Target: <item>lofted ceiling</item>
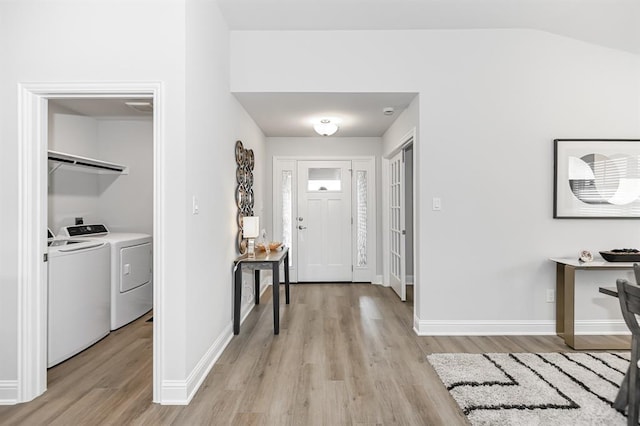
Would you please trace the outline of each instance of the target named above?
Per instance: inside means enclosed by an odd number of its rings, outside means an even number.
[[[258,30],[364,30],[517,28],[541,30],[620,50],[640,54],[640,0],[217,0],[231,31]],[[312,129],[312,121],[327,117],[339,117],[342,121],[336,137],[381,136],[416,95],[415,93],[233,93],[267,136],[316,136]],[[75,112],[96,117],[151,116],[131,109],[120,100],[65,99],[54,101]],[[381,111],[386,107],[394,107],[395,115],[387,116]]]
[[[515,28],[540,30],[619,50],[640,54],[640,0],[217,0],[231,31],[350,30],[460,29],[498,29]],[[332,114],[344,118],[346,123],[335,136],[380,136],[396,118],[401,108],[409,103],[415,94],[319,94],[235,93],[236,97],[268,136],[315,136],[308,122],[309,118]],[[382,106],[396,106],[396,114],[390,118],[381,114]]]
[[[613,48],[640,54],[640,1],[636,0],[217,0],[230,30],[398,30],[421,29],[478,29],[517,28],[541,30]]]

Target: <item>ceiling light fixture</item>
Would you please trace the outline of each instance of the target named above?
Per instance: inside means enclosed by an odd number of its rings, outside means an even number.
[[[328,119],[323,119],[318,123],[314,124],[313,128],[319,135],[324,136],[330,136],[338,131],[338,126],[334,123],[333,123]]]

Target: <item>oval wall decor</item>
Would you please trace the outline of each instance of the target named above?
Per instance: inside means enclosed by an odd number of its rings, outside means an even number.
[[[240,254],[245,254],[247,250],[247,241],[243,239],[242,226],[242,218],[246,216],[253,216],[254,214],[253,170],[255,165],[255,159],[253,149],[245,149],[242,142],[238,140],[235,145],[235,157],[237,166],[236,175],[237,185],[235,195],[235,200],[238,211],[237,217],[238,229],[237,248]]]

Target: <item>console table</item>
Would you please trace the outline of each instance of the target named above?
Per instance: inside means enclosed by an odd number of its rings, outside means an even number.
[[[596,260],[585,263],[581,262],[577,259],[563,258],[551,258],[556,264],[556,334],[564,339],[565,343],[572,348],[577,350],[596,349],[618,349],[629,350],[629,344],[622,344],[613,342],[609,343],[605,342],[599,343],[585,341],[588,336],[575,336],[575,270],[633,270],[633,262],[610,262],[602,260]]]
[[[273,276],[273,304],[274,334],[279,335],[279,270],[280,264],[284,263],[285,285],[285,292],[286,304],[290,304],[289,259],[288,247],[283,248],[269,252],[257,252],[254,258],[249,258],[246,254],[237,258],[234,263],[234,335],[239,334],[240,328],[240,316],[242,301],[242,267],[254,269],[254,281],[255,305],[259,304],[260,290],[260,269],[271,269]]]

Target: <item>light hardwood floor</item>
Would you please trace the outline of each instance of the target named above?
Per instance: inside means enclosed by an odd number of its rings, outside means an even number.
[[[347,425],[351,424],[464,425],[466,420],[426,360],[426,355],[439,352],[534,352],[570,351],[557,336],[433,337],[417,337],[412,329],[413,309],[410,291],[408,303],[400,302],[391,289],[367,284],[301,284],[292,286],[290,306],[282,305],[280,336],[273,336],[270,290],[263,295],[261,302],[242,325],[240,335],[234,337],[188,406],[162,406],[152,403],[152,326],[147,315],[129,326],[115,332],[81,354],[49,370],[48,392],[28,404],[0,407],[0,424],[51,425],[143,424],[206,425]]]

